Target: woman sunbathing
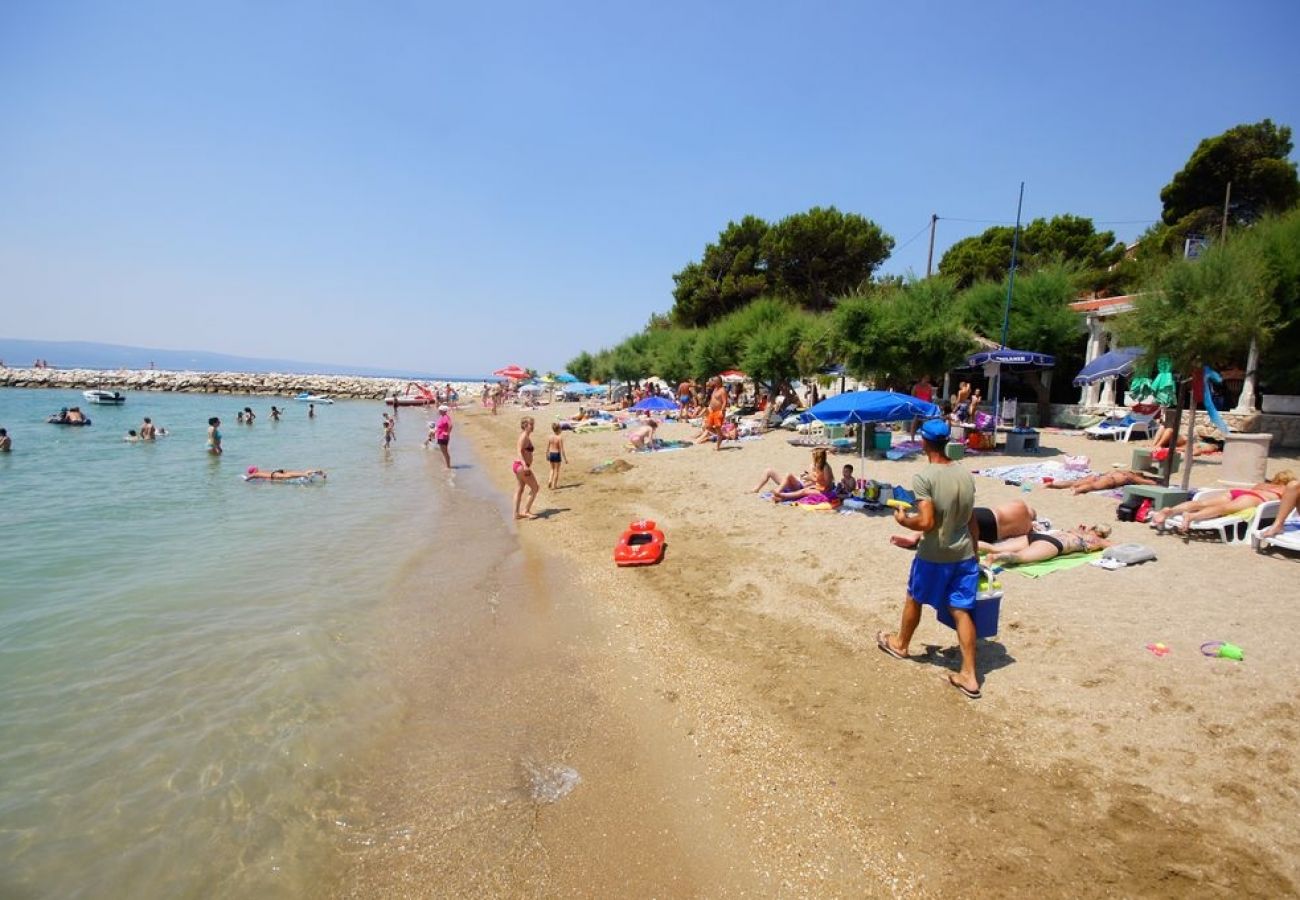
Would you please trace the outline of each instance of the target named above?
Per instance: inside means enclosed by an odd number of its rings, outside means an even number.
[[[1194,499],[1157,511],[1151,519],[1151,526],[1162,530],[1170,516],[1181,516],[1180,533],[1186,534],[1194,523],[1252,509],[1267,501],[1281,499],[1286,486],[1295,481],[1295,474],[1290,470],[1282,470],[1266,482],[1254,484],[1250,488],[1216,491],[1204,499]]]
[[[1119,470],[1096,475],[1089,475],[1083,478],[1068,482],[1056,481],[1044,485],[1050,489],[1070,489],[1074,495],[1117,488],[1127,485],[1153,485],[1161,483],[1159,479],[1141,472],[1129,470]]]
[[[821,494],[828,500],[834,497],[835,478],[832,470],[827,461],[827,448],[815,448],[812,452],[813,468],[811,473],[806,472],[799,476],[788,474],[782,480],[776,470],[771,468],[767,469],[762,480],[753,490],[754,494],[760,491],[770,482],[776,484],[777,488],[773,493],[774,502],[794,500]]]
[[[1090,552],[1110,546],[1108,539],[1111,532],[1110,525],[1099,524],[1085,528],[1081,526],[1069,531],[1055,530],[1036,532],[992,544],[980,543],[980,551],[992,553],[990,562],[1006,565],[1020,565],[1049,560],[1059,556]]]

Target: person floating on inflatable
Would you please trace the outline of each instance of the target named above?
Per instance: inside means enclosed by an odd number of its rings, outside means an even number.
[[[244,476],[244,480],[249,481],[312,481],[318,477],[322,479],[327,477],[325,471],[320,469],[304,470],[299,471],[278,469],[267,472],[262,471],[256,466],[250,466]]]

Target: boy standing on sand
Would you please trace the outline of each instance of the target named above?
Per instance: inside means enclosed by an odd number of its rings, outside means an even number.
[[[920,621],[922,604],[938,608],[948,606],[955,622],[962,659],[960,673],[948,676],[948,682],[971,700],[982,696],[976,670],[976,633],[972,614],[977,598],[980,572],[976,554],[978,525],[974,515],[974,481],[969,472],[952,464],[944,452],[951,430],[943,419],[926,420],[919,430],[928,465],[914,477],[913,488],[917,500],[915,512],[896,508],[895,521],[904,528],[922,533],[911,571],[898,635],[877,632],[878,648],[896,659],[907,659],[909,643]]]

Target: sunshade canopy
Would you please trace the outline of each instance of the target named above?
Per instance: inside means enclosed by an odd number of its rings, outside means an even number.
[[[497,370],[493,373],[495,376],[512,380],[524,380],[529,378],[528,371],[517,365],[510,365]]]
[[[931,418],[941,415],[938,405],[905,394],[889,391],[857,391],[841,394],[818,403],[800,417],[806,419],[815,419],[824,423],[837,424],[906,421],[915,418]]]
[[[979,367],[991,363],[1002,365],[1023,366],[1044,368],[1054,366],[1056,360],[1053,356],[1046,354],[1009,348],[998,348],[978,352],[968,357],[967,364],[972,367]]]
[[[1084,367],[1073,380],[1074,386],[1084,386],[1112,377],[1132,375],[1136,361],[1144,352],[1143,348],[1127,347],[1112,350],[1098,357]]]
[[[575,383],[581,381],[577,377],[567,372],[563,372],[557,375],[556,375],[554,380],[561,383]]]
[[[665,397],[655,396],[651,396],[643,399],[629,408],[634,411],[662,411],[675,410],[679,408],[677,403]]]

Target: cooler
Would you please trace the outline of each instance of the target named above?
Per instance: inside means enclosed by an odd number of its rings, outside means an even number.
[[[873,435],[873,449],[886,451],[891,449],[893,432],[890,430],[876,430]]]
[[[983,590],[978,596],[975,607],[972,611],[977,638],[989,638],[997,635],[1001,600],[1003,596],[1002,589]],[[955,620],[952,615],[950,607],[945,606],[937,609],[937,620],[955,631]]]

